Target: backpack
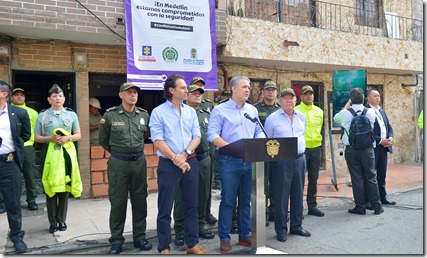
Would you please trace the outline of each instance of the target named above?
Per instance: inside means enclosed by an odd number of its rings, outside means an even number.
[[[373,131],[371,126],[370,121],[366,116],[368,109],[364,108],[362,113],[358,116],[352,108],[347,109],[354,116],[352,118],[348,135],[350,144],[354,149],[359,150],[373,147],[373,143],[375,139]]]

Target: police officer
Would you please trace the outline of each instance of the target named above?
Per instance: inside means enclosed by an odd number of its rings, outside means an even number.
[[[186,102],[186,104],[192,107],[196,110],[200,127],[201,135],[201,141],[195,151],[199,166],[199,178],[198,203],[199,238],[212,239],[216,235],[208,229],[205,229],[206,211],[207,202],[211,188],[211,179],[210,175],[211,163],[211,158],[209,154],[210,143],[207,139],[207,130],[210,112],[206,110],[200,109],[200,106],[204,90],[196,85],[190,85],[188,88],[189,93]],[[176,235],[174,243],[179,246],[184,244],[185,239],[184,232],[182,196],[180,188],[178,188],[175,198],[174,209],[174,227]]]
[[[277,84],[273,81],[270,80],[265,82],[262,89],[264,98],[263,101],[256,104],[255,105],[258,111],[260,121],[264,125],[267,117],[274,112],[280,108],[280,106],[277,102]],[[268,226],[270,221],[274,221],[274,199],[273,194],[272,185],[270,181],[272,172],[270,168],[270,162],[265,162],[264,172],[265,178],[266,206],[266,219],[267,217],[266,225]],[[270,200],[270,204],[268,207],[268,198]]]
[[[107,151],[111,153],[108,163],[109,198],[111,206],[109,222],[111,235],[108,241],[112,244],[109,254],[118,254],[122,252],[122,246],[125,240],[123,234],[126,217],[128,194],[129,194],[132,207],[133,235],[134,247],[139,248],[144,251],[148,251],[152,248],[152,244],[146,240],[147,190],[146,158],[144,154],[144,141],[148,129],[149,115],[146,110],[136,107],[140,90],[135,84],[127,82],[120,86],[119,96],[122,100],[122,105],[107,109],[103,117],[100,122],[101,124],[99,131],[99,144]]]
[[[210,100],[206,98],[203,97],[202,101],[200,105],[200,109],[205,110],[206,110],[209,112],[211,112],[214,107],[214,103]],[[197,76],[192,78],[190,85],[196,85],[204,90],[205,82],[202,77]]]

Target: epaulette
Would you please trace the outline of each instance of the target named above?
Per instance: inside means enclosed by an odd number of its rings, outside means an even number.
[[[70,108],[66,107],[65,106],[65,110],[74,112],[74,110]]]
[[[208,102],[212,102],[212,101],[206,98],[204,99],[202,99]]]
[[[114,106],[114,107],[109,108],[105,111],[107,112],[114,111],[112,110],[117,110],[118,108],[118,106]]]
[[[42,109],[39,113],[45,112],[45,111],[49,109],[47,107],[46,109]]]
[[[137,107],[140,111],[144,112],[148,112],[148,111],[142,108],[138,107]]]
[[[199,112],[202,113],[204,112],[210,114],[210,111],[206,109],[199,109]]]

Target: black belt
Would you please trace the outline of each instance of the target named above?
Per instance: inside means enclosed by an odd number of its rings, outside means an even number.
[[[208,157],[209,155],[209,151],[205,151],[207,152],[201,154],[197,154],[196,156],[198,160],[199,161],[204,159]]]
[[[144,152],[143,151],[136,153],[121,153],[113,151],[112,150],[111,154],[114,158],[125,161],[135,161],[144,156]]]
[[[10,162],[14,160],[17,155],[16,156],[16,152],[10,152],[12,153],[4,154],[0,154],[0,162]]]

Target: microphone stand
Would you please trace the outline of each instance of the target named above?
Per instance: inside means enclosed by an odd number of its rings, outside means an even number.
[[[270,138],[266,132],[264,127],[261,122],[260,122],[258,118],[254,118],[256,119],[255,123],[259,125],[264,133],[266,137],[266,138]]]

